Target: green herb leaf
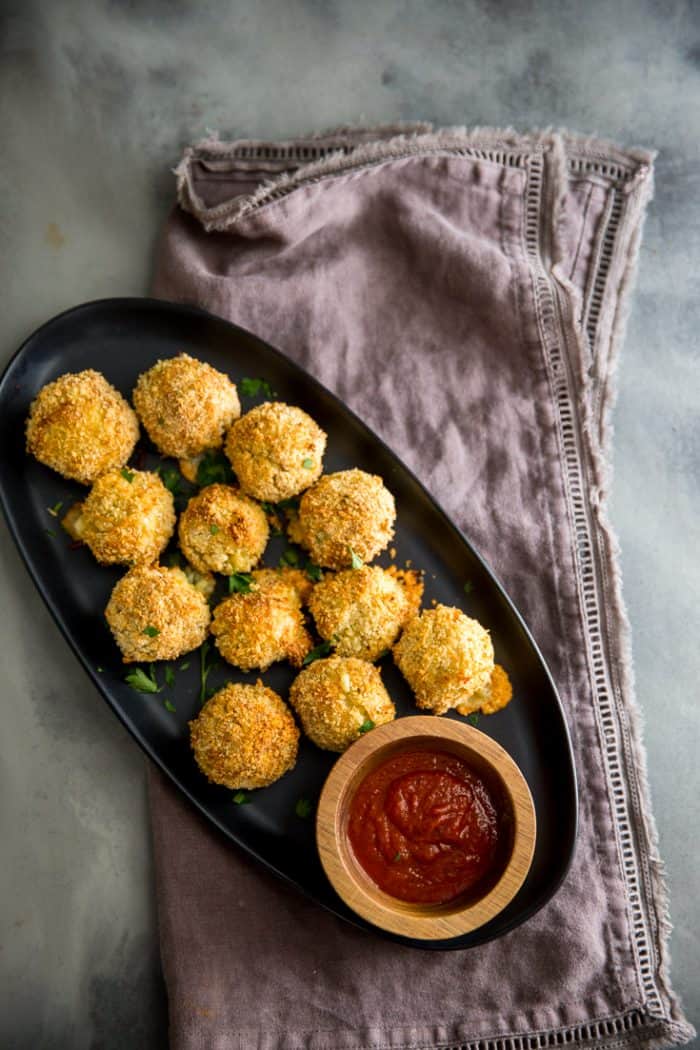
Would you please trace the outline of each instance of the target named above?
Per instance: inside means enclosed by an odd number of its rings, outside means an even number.
[[[356,554],[352,548],[348,548],[351,556],[351,567],[354,569],[359,569],[363,567],[363,562],[361,558]]]
[[[44,529],[45,533],[50,537],[56,537],[56,532],[50,529]]]
[[[142,633],[147,636],[151,638],[157,637],[160,633],[159,629],[152,625],[148,625],[143,629]]]
[[[170,712],[176,712],[176,707],[169,699],[165,699],[163,702],[164,707]]]
[[[209,527],[209,530],[212,535],[216,535],[220,531],[219,526],[215,524],[211,524]]]
[[[471,594],[473,590],[473,583],[470,581],[466,581],[463,587],[464,593],[467,595]]]
[[[54,517],[57,517],[60,511],[63,506],[63,501],[58,501],[53,507],[47,508],[49,514]]]
[[[207,687],[207,683],[210,672],[215,667],[217,662],[215,659],[210,662],[208,656],[210,649],[210,644],[207,640],[200,648],[200,703],[204,703],[208,698],[209,693]]]
[[[320,582],[323,578],[323,572],[320,566],[314,564],[309,561],[305,567],[305,571],[309,579],[310,579],[314,582]]]
[[[217,451],[206,452],[202,458],[197,468],[197,484],[201,487],[216,483],[226,484],[233,482],[233,473],[229,462],[221,452]]]
[[[480,716],[478,711],[474,711],[467,716],[467,722],[473,726],[477,726],[480,720]]]
[[[300,558],[298,552],[291,548],[284,551],[279,561],[280,567],[291,566],[293,567],[298,566]]]
[[[165,487],[174,495],[178,495],[183,491],[182,484],[183,479],[177,470],[173,468],[164,468],[159,466],[156,471]]]
[[[371,719],[367,718],[359,728],[359,733],[363,734],[375,728],[375,723]]]
[[[308,653],[303,660],[302,666],[306,666],[318,659],[328,656],[332,649],[332,645],[331,641],[324,641]]]
[[[229,594],[239,593],[243,594],[247,594],[251,592],[252,578],[251,574],[247,573],[233,573],[228,578],[228,588]]]
[[[179,666],[179,671],[186,671],[189,667],[191,662],[187,661],[186,661]]]
[[[175,675],[172,666],[166,665],[164,673],[165,683],[168,687],[172,687],[174,685]]]
[[[121,475],[127,482],[132,483],[135,476],[134,472],[130,471],[126,467],[122,467],[120,473]]]
[[[249,795],[246,791],[242,790],[238,790],[233,796],[233,802],[237,805],[241,805],[250,803],[251,799]]]
[[[314,465],[312,458],[305,458],[302,462],[302,467],[306,469],[312,469]]]
[[[394,857],[393,860],[394,863],[398,862],[402,859],[402,855],[401,852],[397,852]]]
[[[97,673],[103,673],[104,669],[103,667],[97,667],[96,669]]]
[[[275,396],[271,386],[267,381],[262,378],[255,378],[243,377],[238,385],[241,395],[247,397],[255,397],[262,393],[265,396],[271,399]]]
[[[305,819],[309,817],[313,808],[312,804],[309,799],[301,797],[297,801],[295,807],[295,812],[296,816],[302,819]]]
[[[136,668],[131,672],[125,676],[125,680],[135,691],[148,694],[152,694],[160,692],[152,665],[150,669],[150,674],[148,674],[141,668]]]

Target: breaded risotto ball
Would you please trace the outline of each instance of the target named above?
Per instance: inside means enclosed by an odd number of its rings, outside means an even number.
[[[211,631],[220,654],[229,663],[245,671],[253,669],[265,670],[274,662],[286,660],[299,667],[314,643],[304,625],[300,593],[295,581],[287,579],[283,571],[262,570],[251,574],[250,589],[247,593],[236,593],[224,599],[214,610]]]
[[[72,508],[62,522],[72,537],[86,543],[99,563],[106,564],[124,564],[153,563],[166,546],[174,530],[175,517],[173,496],[155,473],[123,468],[107,472],[95,481],[86,499]]]
[[[379,670],[372,664],[360,659],[335,656],[313,662],[297,676],[290,688],[289,701],[299,718],[305,733],[319,748],[341,753],[365,732],[379,725],[392,721],[395,716],[395,708],[383,684]]]
[[[176,357],[158,361],[152,368],[140,375],[133,393],[134,407],[152,442],[163,454],[184,460],[192,459],[211,449],[221,447],[226,430],[240,414],[240,404],[236,388],[229,378],[209,365],[184,353]]]
[[[280,402],[266,402],[254,408],[232,424],[226,439],[225,452],[231,462],[242,489],[254,498],[275,503],[299,495],[321,476],[327,434],[300,408]]]
[[[269,533],[268,519],[261,507],[232,486],[217,483],[205,487],[189,501],[179,520],[178,531],[180,546],[186,558],[200,572],[212,571],[229,575],[238,572],[246,573],[258,562],[267,544]]]
[[[300,734],[290,711],[278,695],[259,681],[254,685],[229,683],[211,697],[194,720],[189,723],[191,744],[197,764],[209,781],[233,789],[253,789],[271,785],[295,765]]]
[[[434,609],[427,610],[409,623],[393,649],[395,662],[415,694],[417,706],[431,710],[438,715],[469,701],[474,693],[488,684],[494,669],[494,652],[489,633],[478,621],[469,617],[459,609],[438,604]]]
[[[404,589],[394,576],[379,566],[364,566],[357,569],[349,569],[333,575],[328,574],[314,588],[309,601],[309,607],[321,638],[331,641],[338,656],[352,656],[371,661],[378,659],[395,641],[409,613],[409,604]]]
[[[115,584],[104,615],[126,663],[174,659],[199,647],[205,639],[210,620],[210,611],[206,599],[197,587],[193,585],[179,568],[155,566],[135,566]]]
[[[513,694],[512,686],[506,671],[499,665],[495,665],[489,681],[472,695],[468,701],[457,706],[458,714],[467,715],[475,711],[480,711],[485,715],[492,714],[505,707],[511,701]]]
[[[133,451],[139,432],[136,415],[125,399],[101,374],[92,369],[76,373],[67,373],[44,386],[31,404],[26,427],[27,450],[41,462],[67,478],[89,485],[103,472],[125,464]]]
[[[352,469],[322,476],[317,483],[301,497],[298,515],[290,523],[288,532],[291,539],[305,548],[315,563],[325,567],[339,569],[351,567],[356,562],[368,563],[387,547],[393,535],[396,514],[394,497],[385,487],[381,478],[358,469]]]

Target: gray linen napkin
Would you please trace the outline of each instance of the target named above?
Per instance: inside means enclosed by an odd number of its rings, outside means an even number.
[[[527,619],[559,685],[574,741],[580,786],[581,825],[573,867],[555,898],[524,925],[497,941],[467,952],[429,953],[397,946],[346,926],[267,874],[212,832],[158,774],[151,781],[163,961],[170,999],[172,1045],[178,1050],[340,1050],[452,1047],[473,1050],[526,1050],[569,1043],[603,1047],[658,1047],[684,1042],[693,1034],[668,983],[666,898],[647,790],[615,544],[605,510],[613,378],[645,207],[652,191],[652,154],[565,135],[454,129],[438,132],[422,127],[349,131],[284,143],[207,141],[187,151],[178,169],[179,204],[167,224],[157,263],[155,295],[201,305],[252,330],[279,347],[337,393],[407,462],[487,558]]]

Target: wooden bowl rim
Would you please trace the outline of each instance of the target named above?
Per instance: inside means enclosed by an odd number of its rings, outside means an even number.
[[[323,868],[334,889],[352,910],[379,928],[415,939],[428,940],[448,939],[471,932],[491,920],[507,906],[523,884],[531,866],[536,836],[536,814],[530,790],[520,769],[505,749],[488,735],[470,725],[437,716],[409,716],[375,728],[357,741],[338,759],[325,781],[318,804],[316,820],[316,842]],[[512,807],[513,840],[511,853],[499,878],[483,897],[464,904],[427,906],[397,900],[380,890],[353,859],[349,843],[343,841],[341,826],[350,791],[364,776],[367,765],[380,751],[413,741],[418,744],[431,738],[439,744],[456,746],[466,760],[475,755],[497,775]]]

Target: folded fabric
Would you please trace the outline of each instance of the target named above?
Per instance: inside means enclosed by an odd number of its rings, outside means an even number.
[[[420,477],[490,563],[521,610],[547,659],[563,699],[574,743],[580,789],[580,829],[573,865],[559,892],[534,917],[506,936],[470,951],[434,953],[399,946],[344,924],[269,875],[210,829],[159,774],[151,779],[162,954],[170,1001],[172,1046],[177,1050],[366,1050],[450,1047],[474,1050],[525,1050],[571,1043],[603,1047],[660,1047],[687,1041],[693,1034],[669,985],[666,898],[648,796],[615,545],[605,510],[614,376],[644,211],[652,188],[652,154],[562,134],[427,128],[353,130],[282,143],[207,141],[187,150],[177,171],[179,202],[168,221],[157,260],[154,294],[199,305],[246,327],[283,350],[346,401]]]

